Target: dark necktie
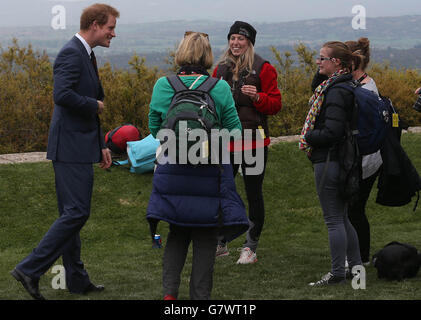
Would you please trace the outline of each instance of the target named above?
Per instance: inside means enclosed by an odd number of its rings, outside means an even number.
[[[96,58],[94,53],[92,50],[91,55],[91,61],[93,65],[95,72],[99,79],[99,76],[98,71]]]

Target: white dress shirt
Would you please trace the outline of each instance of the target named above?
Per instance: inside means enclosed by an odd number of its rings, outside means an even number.
[[[89,57],[91,56],[92,48],[90,46],[82,36],[78,33],[75,34],[75,35],[82,43],[87,51]]]

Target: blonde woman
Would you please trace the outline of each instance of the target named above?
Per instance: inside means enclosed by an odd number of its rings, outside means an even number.
[[[221,233],[232,239],[245,232],[249,228],[244,205],[235,188],[231,165],[221,164],[222,170],[219,165],[158,164],[153,179],[153,188],[147,211],[147,217],[152,226],[154,222],[162,220],[171,224],[163,259],[163,293],[165,301],[177,299],[183,266],[184,266],[190,242],[193,242],[193,256],[190,282],[190,299],[210,300],[213,280],[213,273],[218,235]],[[182,40],[175,55],[175,63],[180,66],[177,76],[187,88],[196,89],[209,79],[207,70],[213,65],[213,57],[207,34],[188,31]],[[150,104],[149,125],[151,133],[155,138],[165,118],[175,92],[166,77],[162,77],[155,83]],[[241,130],[241,124],[238,117],[228,84],[220,79],[210,91],[221,126],[229,130]]]
[[[247,174],[246,168],[255,166],[258,164],[247,164],[243,161],[241,165],[249,208],[250,227],[239,258],[236,264],[248,264],[257,262],[256,251],[264,223],[265,213],[262,187],[264,178],[268,151],[268,147],[270,143],[268,121],[267,116],[276,114],[282,108],[281,94],[278,88],[276,69],[268,62],[254,52],[254,47],[257,31],[250,24],[237,20],[231,27],[228,34],[228,47],[214,71],[213,76],[227,81],[231,88],[237,110],[243,129],[252,129],[254,133],[252,140],[245,140],[231,145],[231,151],[241,151],[244,159],[244,150],[251,150],[255,153],[257,148],[263,148],[263,158],[256,161],[263,161],[263,171],[259,174]],[[219,241],[216,253],[217,256],[224,256],[229,254],[226,238]],[[234,175],[238,172],[240,164],[233,163]],[[261,140],[255,135],[260,135]]]

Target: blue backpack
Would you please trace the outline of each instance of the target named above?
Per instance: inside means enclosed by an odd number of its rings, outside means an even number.
[[[359,149],[360,155],[365,155],[373,153],[380,149],[386,137],[388,128],[391,127],[391,115],[393,108],[389,99],[379,96],[373,92],[362,87],[360,83],[356,81],[343,82],[335,85],[335,87],[340,87],[352,92],[354,94],[355,102],[355,107],[357,114],[356,127],[353,132],[356,136]]]
[[[127,151],[128,159],[124,161],[117,161],[112,163],[115,165],[123,165],[130,164],[130,172],[139,174],[152,171],[154,170],[155,161],[156,157],[156,151],[160,144],[159,140],[155,139],[151,134],[141,140],[137,141],[127,141]]]

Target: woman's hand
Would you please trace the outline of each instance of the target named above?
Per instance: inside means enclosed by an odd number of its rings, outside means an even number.
[[[421,87],[417,89],[416,88],[415,94],[421,94]]]
[[[252,100],[256,102],[257,101],[259,100],[259,94],[257,93],[257,89],[255,86],[251,85],[243,85],[241,88],[241,92],[246,95],[252,98]]]

